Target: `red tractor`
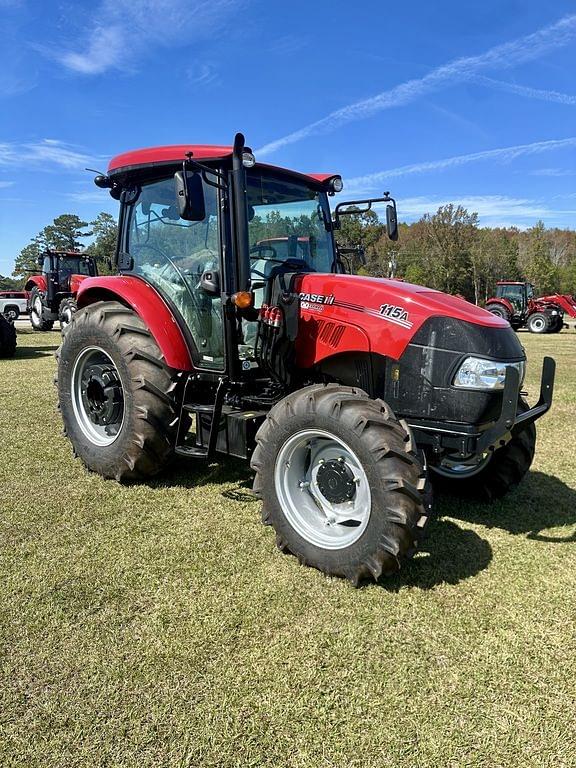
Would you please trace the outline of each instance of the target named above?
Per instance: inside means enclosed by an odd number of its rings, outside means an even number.
[[[535,421],[551,406],[555,361],[545,359],[539,402],[531,409],[520,396],[526,353],[507,322],[465,301],[410,283],[346,274],[335,247],[334,232],[352,206],[386,202],[388,236],[397,238],[396,207],[388,192],[381,199],[339,203],[331,214],[329,199],[343,187],[338,175],[309,174],[258,163],[238,133],[233,146],[170,146],[128,152],[112,160],[107,174],[94,180],[120,202],[119,276],[85,279],[78,291],[78,311],[65,330],[58,354],[58,397],[66,433],[77,455],[90,470],[120,481],[141,481],[159,472],[176,456],[196,461],[227,455],[249,459],[255,472],[254,491],[263,501],[263,522],[274,527],[279,548],[326,573],[349,578],[354,583],[395,572],[416,549],[431,514],[430,478],[465,496],[500,497],[520,482],[532,463],[536,440]],[[282,227],[294,245],[278,248],[273,242]]]
[[[485,307],[488,311],[508,321],[515,330],[526,326],[531,333],[553,333],[561,331],[564,326],[564,313],[576,318],[576,303],[572,296],[556,294],[535,298],[532,284],[526,282],[508,281],[497,281],[496,296],[486,302]]]
[[[94,259],[80,252],[68,251],[47,250],[38,259],[40,275],[34,275],[28,279],[24,289],[29,292],[28,309],[31,325],[36,330],[47,331],[52,329],[55,320],[59,320],[62,329],[69,324],[77,308],[76,297],[82,281],[89,277],[97,276],[97,267]]]

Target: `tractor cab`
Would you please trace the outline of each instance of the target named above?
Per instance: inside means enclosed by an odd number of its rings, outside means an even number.
[[[268,351],[260,330],[260,311],[284,292],[292,275],[307,273],[340,273],[344,271],[335,247],[334,232],[347,208],[340,203],[333,219],[328,198],[343,187],[340,175],[308,174],[257,163],[239,135],[235,147],[177,146],[130,152],[113,160],[107,177],[97,177],[96,183],[121,199],[121,218],[118,266],[122,274],[138,276],[157,290],[177,317],[191,349],[195,368],[222,374],[261,368]],[[387,218],[395,224],[395,202],[388,196],[383,197],[391,211]],[[395,238],[395,228],[390,224],[389,234]],[[360,201],[370,206],[374,201]]]
[[[42,273],[47,278],[47,299],[52,304],[57,298],[58,294],[71,292],[71,280],[73,275],[78,275],[86,277],[97,275],[97,269],[93,259],[81,253],[72,251],[56,251],[48,250],[39,257],[39,266]]]
[[[524,316],[527,310],[530,300],[533,298],[534,292],[532,284],[525,282],[499,281],[497,284],[495,297],[499,299],[504,299],[510,302],[514,310],[515,315]]]

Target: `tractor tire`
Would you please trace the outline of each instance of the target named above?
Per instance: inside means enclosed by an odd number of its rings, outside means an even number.
[[[251,466],[255,470],[254,493],[263,500],[262,521],[275,529],[277,545],[281,551],[294,554],[302,564],[309,565],[327,574],[347,578],[355,585],[399,570],[404,560],[414,553],[432,512],[431,486],[426,480],[426,471],[407,425],[396,418],[386,403],[372,399],[360,389],[330,384],[309,386],[289,395],[273,407],[258,431]]]
[[[511,440],[504,446],[486,455],[475,464],[454,461],[448,466],[428,464],[435,491],[446,491],[451,494],[463,498],[489,502],[501,498],[518,485],[529,470],[535,454],[536,434],[535,423],[513,428]],[[521,413],[529,408],[527,403],[520,398],[518,409]]]
[[[17,344],[16,331],[12,323],[7,320],[3,315],[0,315],[0,358],[10,358],[14,356]]]
[[[67,298],[62,301],[59,308],[59,321],[62,333],[66,326],[70,324],[73,316],[77,310],[77,304],[75,299],[71,298]]]
[[[551,333],[557,333],[563,330],[564,326],[564,322],[563,317],[554,316],[550,325],[548,332]]]
[[[506,308],[499,304],[487,304],[485,307],[486,310],[495,315],[504,319],[508,322],[512,321],[511,320],[511,316]]]
[[[529,316],[527,323],[527,328],[531,333],[542,334],[549,332],[550,326],[550,317],[542,312],[536,312]]]
[[[52,329],[54,321],[43,317],[43,295],[35,285],[30,292],[28,306],[30,322],[34,330],[41,331],[48,331]]]
[[[16,306],[11,305],[5,307],[3,311],[4,317],[10,322],[15,322],[18,318],[20,314],[20,309]]]
[[[71,442],[75,453],[91,471],[120,482],[140,480],[159,473],[172,459],[178,426],[179,409],[175,395],[179,384],[178,374],[167,366],[159,347],[142,319],[131,309],[115,301],[100,301],[74,313],[72,321],[64,330],[62,343],[57,352],[58,368],[56,383],[64,430]]]

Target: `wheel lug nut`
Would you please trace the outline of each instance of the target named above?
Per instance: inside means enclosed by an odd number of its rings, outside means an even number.
[[[309,487],[310,487],[310,483],[307,481],[302,481],[298,484],[301,489],[305,489]]]

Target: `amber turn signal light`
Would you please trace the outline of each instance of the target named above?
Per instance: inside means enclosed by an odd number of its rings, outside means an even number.
[[[240,291],[232,295],[232,301],[238,308],[242,309],[246,309],[252,305],[252,295],[250,292]]]

